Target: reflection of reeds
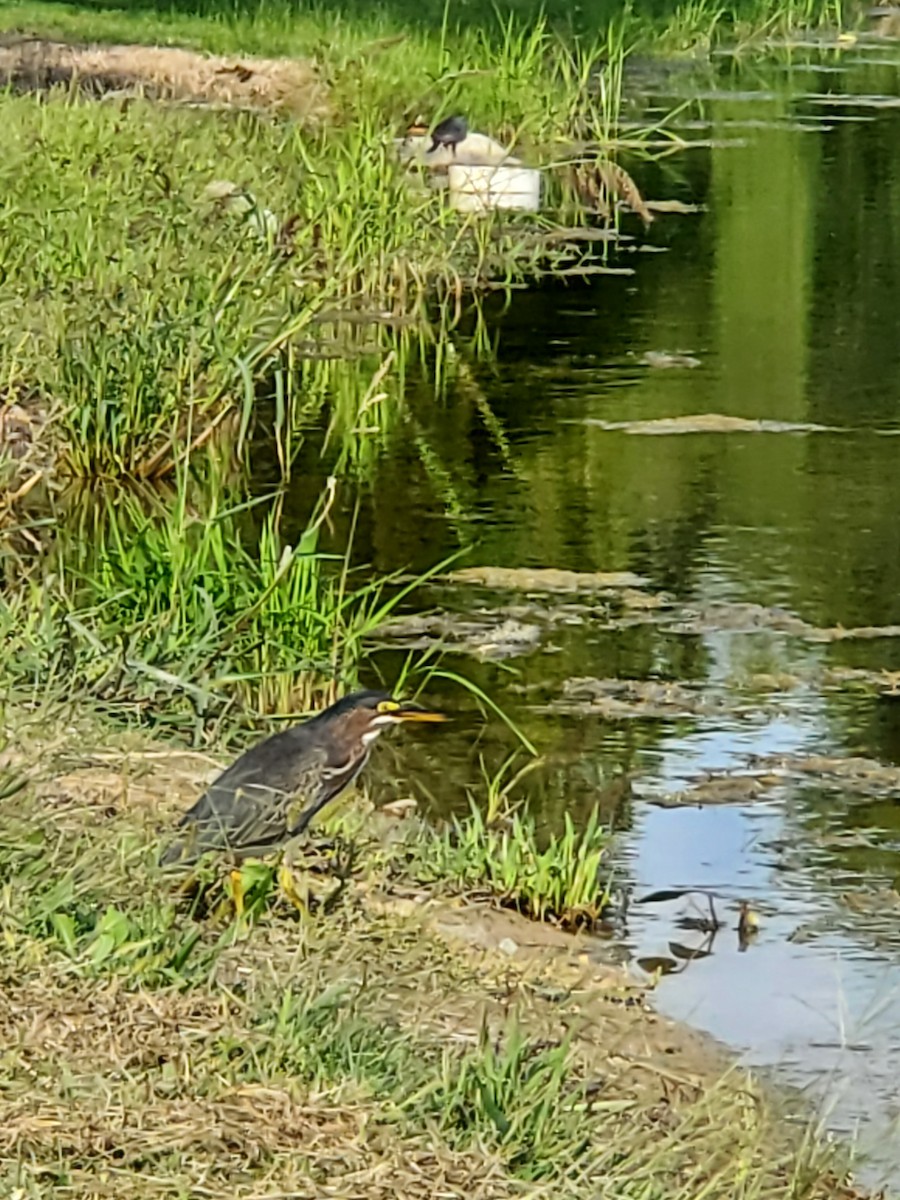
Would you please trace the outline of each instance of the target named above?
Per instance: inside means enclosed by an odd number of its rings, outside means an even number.
[[[608,221],[614,220],[617,203],[621,203],[639,216],[647,228],[652,223],[653,215],[647,206],[635,181],[624,168],[610,160],[574,162],[568,169],[568,184],[584,207]]]

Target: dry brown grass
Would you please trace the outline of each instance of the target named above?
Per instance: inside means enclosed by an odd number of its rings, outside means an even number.
[[[42,90],[55,85],[75,85],[95,95],[124,90],[142,91],[153,98],[207,103],[239,108],[280,109],[314,125],[329,117],[327,89],[314,64],[305,60],[210,55],[177,48],[134,45],[74,45],[37,38],[15,37],[0,45],[0,85],[18,91]]]
[[[27,786],[1,803],[8,848],[0,850],[0,922],[5,944],[0,966],[0,1194],[20,1197],[201,1197],[213,1200],[424,1197],[640,1197],[644,1200],[739,1200],[853,1197],[828,1170],[818,1149],[785,1127],[769,1097],[698,1037],[652,1013],[615,970],[593,968],[570,938],[530,936],[528,923],[507,913],[455,906],[411,888],[405,903],[372,872],[386,851],[374,843],[364,852],[361,870],[332,914],[298,916],[284,900],[273,902],[249,931],[212,919],[196,925],[198,948],[183,970],[167,974],[149,951],[193,924],[171,912],[172,889],[143,848],[202,785],[216,765],[207,755],[172,751],[133,736],[99,737],[86,714],[7,714],[0,778],[25,777]],[[530,1048],[503,1101],[515,1121],[520,1088],[527,1109],[530,1065],[540,1053],[564,1054],[566,1066],[550,1114],[561,1140],[559,1154],[517,1157],[491,1126],[453,1110],[463,1067],[491,1086],[518,1029]],[[127,915],[148,946],[94,962],[97,923],[109,906]],[[50,920],[60,912],[72,913],[84,931],[67,954]],[[512,936],[522,953],[501,953],[497,941]]]

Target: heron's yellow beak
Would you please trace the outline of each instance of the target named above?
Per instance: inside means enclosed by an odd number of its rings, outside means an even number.
[[[405,721],[429,723],[436,723],[448,721],[448,717],[441,713],[425,709],[413,704],[404,704],[390,715],[398,721]]]

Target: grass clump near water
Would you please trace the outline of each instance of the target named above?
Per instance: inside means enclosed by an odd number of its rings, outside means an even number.
[[[0,359],[4,398],[39,414],[48,439],[58,447],[57,471],[77,477],[159,478],[205,442],[224,409],[238,410],[245,429],[254,416],[258,392],[276,369],[289,368],[325,337],[320,320],[382,311],[399,319],[425,302],[442,276],[452,281],[477,271],[481,250],[466,243],[453,264],[453,231],[433,197],[411,195],[381,136],[368,127],[310,147],[302,134],[247,115],[217,119],[194,111],[160,112],[140,101],[123,112],[104,106],[8,97],[2,101],[11,159],[6,165],[12,190],[0,219],[5,255],[0,308],[8,333]],[[223,176],[253,191],[252,208],[236,213],[206,193]],[[291,418],[298,421],[304,400],[291,388]],[[273,229],[260,224],[262,209],[278,215]],[[336,352],[353,354],[350,343]]]
[[[79,529],[62,526],[71,537],[42,549],[33,561],[20,560],[20,576],[10,555],[8,582],[0,594],[0,628],[7,651],[2,670],[6,687],[22,701],[76,696],[123,720],[153,724],[193,743],[221,735],[223,724],[233,728],[272,714],[298,714],[329,702],[356,681],[366,640],[409,590],[387,578],[358,581],[347,560],[322,551],[318,539],[334,499],[334,484],[324,492],[305,530],[290,545],[283,536],[281,506],[277,503],[258,516],[254,506],[200,493],[207,505],[198,511],[185,484],[163,501],[119,491],[104,508],[91,501]]]
[[[208,50],[302,56],[317,100],[314,115],[278,114],[276,103],[252,113],[237,106],[209,109],[115,93],[104,104],[80,95],[76,82],[45,97],[4,94],[5,147],[0,312],[7,335],[0,356],[2,400],[27,406],[59,449],[58,470],[80,477],[159,478],[204,444],[224,412],[238,409],[244,430],[276,373],[287,383],[282,394],[296,424],[304,405],[296,367],[305,356],[334,353],[333,322],[362,321],[447,325],[465,291],[515,284],[579,261],[584,252],[554,240],[553,211],[571,216],[573,196],[568,169],[629,181],[615,157],[624,63],[649,28],[690,30],[752,20],[755,6],[678,5],[656,26],[639,7],[623,14],[602,5],[589,35],[567,32],[536,11],[531,20],[442,9],[429,25],[424,9],[409,27],[391,7],[366,15],[350,6],[298,14],[289,3],[225,5],[186,3],[164,13],[136,4],[125,10],[36,3],[6,5],[0,26],[74,37],[190,43]],[[547,173],[548,220],[468,220],[450,211],[440,194],[412,183],[398,163],[393,142],[411,120],[435,121],[453,110],[534,161],[561,167]],[[812,0],[786,8],[789,24],[812,23],[823,14]],[[241,81],[239,61],[212,74]],[[344,327],[336,353],[355,353]],[[373,340],[387,354],[383,328]]]
[[[0,1184],[8,1195],[92,1198],[203,1194],[215,1200],[273,1195],[502,1197],[515,1194],[619,1197],[823,1199],[853,1196],[815,1145],[787,1131],[762,1093],[746,1078],[721,1078],[714,1059],[696,1055],[664,1029],[655,1044],[640,1005],[625,1006],[616,987],[601,994],[560,958],[542,965],[450,948],[425,920],[426,904],[413,915],[370,903],[366,863],[331,911],[303,915],[284,903],[269,903],[251,928],[191,915],[155,865],[156,834],[199,790],[214,764],[202,757],[142,740],[101,737],[82,714],[46,709],[27,716],[5,710],[0,867],[2,1081],[0,1085]],[[639,1030],[642,1050],[630,1050]]]
[[[413,848],[413,873],[424,879],[443,882],[466,891],[485,891],[502,904],[538,921],[553,921],[567,928],[590,927],[595,923],[608,900],[602,871],[609,840],[595,811],[579,829],[566,813],[561,833],[550,833],[542,843],[533,816],[515,811],[491,821],[474,798],[466,818],[456,818],[443,830],[429,830]]]
[[[0,312],[7,334],[0,352],[0,400],[25,414],[35,451],[23,464],[13,491],[35,470],[58,478],[156,480],[170,478],[237,420],[241,451],[268,398],[277,397],[279,431],[299,430],[313,415],[313,399],[329,389],[329,360],[362,360],[340,414],[340,428],[352,432],[371,421],[371,382],[389,360],[389,394],[411,359],[442,357],[442,332],[457,319],[463,295],[489,285],[508,286],[569,260],[571,249],[547,240],[533,222],[464,220],[450,210],[439,193],[413,183],[396,159],[391,129],[368,113],[351,125],[315,132],[259,114],[206,112],[136,100],[123,106],[57,96],[43,102],[26,95],[0,99],[7,133],[6,203],[0,214]],[[380,421],[397,402],[380,400]]]
[[[354,683],[363,641],[388,611],[381,588],[349,572],[349,552],[322,553],[316,499],[290,539],[283,530],[279,505],[264,515],[251,461],[253,446],[265,445],[279,468],[273,491],[288,485],[311,424],[327,427],[322,475],[363,474],[372,461],[372,438],[409,419],[402,380],[414,356],[427,362],[435,386],[450,357],[441,334],[456,317],[464,291],[490,281],[513,282],[535,266],[544,250],[525,250],[532,228],[459,219],[435,192],[412,185],[394,155],[395,113],[380,107],[367,80],[385,78],[378,58],[331,64],[332,120],[326,126],[264,112],[216,111],[130,96],[98,102],[70,87],[45,96],[4,94],[6,203],[0,214],[0,312],[7,334],[0,349],[0,400],[27,432],[13,459],[2,444],[3,476],[0,625],[10,640],[2,677],[19,695],[53,696],[58,685],[105,707],[197,737],[216,736],[227,719],[307,709]],[[603,132],[617,89],[584,89],[599,52],[570,49],[539,22],[531,31],[503,25],[498,42],[472,36],[472,64],[447,95],[482,113],[493,131],[549,144],[578,123]],[[436,479],[442,467],[423,437],[419,449]],[[422,63],[416,63],[406,95],[425,82]],[[430,81],[414,102],[437,105]]]

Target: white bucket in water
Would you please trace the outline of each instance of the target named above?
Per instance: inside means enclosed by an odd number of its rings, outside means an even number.
[[[506,164],[494,166],[457,163],[448,167],[448,177],[451,205],[459,211],[481,213],[494,209],[502,209],[537,212],[540,205],[540,170]]]

